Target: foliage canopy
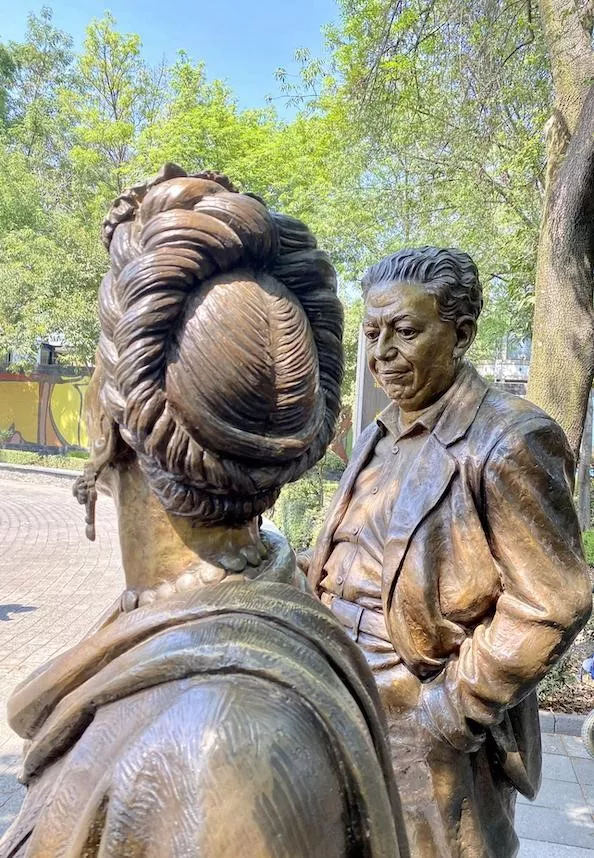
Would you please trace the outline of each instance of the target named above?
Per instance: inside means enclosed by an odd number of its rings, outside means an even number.
[[[100,222],[110,201],[122,188],[155,172],[165,161],[176,161],[191,171],[207,168],[224,170],[237,185],[263,196],[268,203],[307,221],[337,266],[347,310],[345,403],[352,401],[360,302],[356,285],[366,265],[405,244],[435,243],[460,245],[476,257],[486,290],[487,308],[475,356],[490,357],[508,330],[522,335],[530,329],[538,224],[544,181],[543,127],[551,102],[551,83],[539,23],[529,3],[481,0],[470,5],[453,0],[340,0],[340,24],[327,29],[328,57],[322,61],[300,51],[301,75],[296,83],[279,69],[286,99],[298,106],[292,119],[283,122],[274,109],[240,110],[227,84],[208,78],[204,65],[181,52],[173,63],[152,67],[145,61],[139,36],[119,32],[111,14],[90,23],[81,53],[74,52],[71,37],[55,28],[49,8],[30,16],[25,41],[0,46],[0,353],[9,352],[32,364],[40,338],[59,333],[68,345],[67,361],[92,365],[97,333],[95,295],[108,262],[98,240]]]

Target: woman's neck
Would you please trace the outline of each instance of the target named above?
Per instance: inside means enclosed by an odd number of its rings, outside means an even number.
[[[199,572],[200,580],[219,581],[229,572],[241,572],[248,564],[257,566],[265,551],[259,536],[258,521],[254,519],[240,528],[227,525],[208,526],[194,519],[168,514],[149,487],[148,482],[136,461],[125,468],[112,472],[109,483],[118,511],[120,540],[127,590],[139,593],[182,583],[194,572]]]

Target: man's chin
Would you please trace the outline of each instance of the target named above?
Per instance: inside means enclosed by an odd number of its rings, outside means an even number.
[[[393,403],[404,412],[416,412],[422,410],[430,404],[429,397],[426,391],[412,388],[408,386],[392,382],[390,383],[382,383],[382,388]]]
[[[406,409],[411,400],[414,400],[416,393],[417,392],[404,385],[396,383],[395,381],[388,381],[382,380],[381,387],[387,395],[398,407]]]

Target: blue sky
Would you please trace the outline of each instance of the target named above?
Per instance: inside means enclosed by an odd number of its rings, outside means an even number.
[[[145,57],[151,62],[158,62],[163,55],[172,61],[178,49],[185,49],[192,58],[206,60],[208,77],[224,78],[230,84],[242,107],[264,106],[267,95],[279,96],[279,86],[274,79],[274,73],[280,65],[290,69],[295,49],[306,47],[317,57],[323,50],[322,26],[338,19],[337,0],[193,0],[119,0],[111,3],[99,0],[45,0],[54,12],[54,24],[72,34],[77,48],[82,43],[85,27],[92,18],[101,16],[108,9],[115,15],[120,31],[137,33],[142,37]],[[41,4],[5,2],[0,23],[0,40],[22,40],[25,31],[29,11],[38,12]],[[275,104],[282,115],[284,102],[275,99]]]

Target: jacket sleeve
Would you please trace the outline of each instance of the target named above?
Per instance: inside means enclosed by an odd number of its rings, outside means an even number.
[[[492,552],[501,574],[501,594],[490,622],[479,625],[463,643],[457,658],[451,659],[441,677],[424,686],[421,696],[421,717],[428,729],[461,750],[475,750],[484,738],[486,728],[501,721],[506,709],[520,702],[532,690],[564,652],[587,621],[592,607],[591,586],[572,498],[573,458],[561,428],[547,417],[535,416],[508,430],[491,451],[483,471],[482,491],[485,525]]]

